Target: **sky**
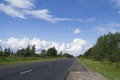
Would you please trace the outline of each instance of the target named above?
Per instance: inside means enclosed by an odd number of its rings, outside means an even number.
[[[28,44],[32,45],[36,44],[36,50],[39,54],[42,48],[43,49],[47,49],[51,47],[55,46],[58,51],[68,52],[73,55],[76,56],[80,54],[82,54],[89,48],[93,46],[96,42],[98,37],[109,32],[115,33],[116,32],[120,32],[120,0],[0,0],[0,46],[4,48],[9,47],[14,50],[20,49],[21,48],[25,48]]]

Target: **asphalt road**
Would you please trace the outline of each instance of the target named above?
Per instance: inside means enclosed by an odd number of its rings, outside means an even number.
[[[75,59],[73,58],[69,59],[59,60],[54,61],[42,62],[35,63],[23,65],[15,66],[4,68],[0,68],[0,80],[65,80],[66,77],[70,67],[71,67],[72,64]]]

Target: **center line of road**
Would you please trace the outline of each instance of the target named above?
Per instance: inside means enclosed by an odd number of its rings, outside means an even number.
[[[24,74],[32,71],[32,69],[22,72],[20,72],[20,74]]]

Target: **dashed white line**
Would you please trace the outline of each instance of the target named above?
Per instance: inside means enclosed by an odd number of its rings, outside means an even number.
[[[29,70],[21,72],[20,73],[20,74],[24,74],[32,71],[32,69]]]

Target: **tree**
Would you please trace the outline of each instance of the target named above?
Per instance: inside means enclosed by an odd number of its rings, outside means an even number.
[[[8,57],[10,54],[11,53],[10,48],[7,49],[6,47],[4,50],[4,54],[2,54],[6,57]]]
[[[63,55],[62,51],[57,55],[60,57],[64,56]]]
[[[25,55],[23,56],[27,57],[30,56],[31,52],[30,50],[30,46],[29,43],[25,50]]]
[[[47,51],[44,49],[42,49],[41,52],[40,56],[41,55],[42,56],[46,56],[47,55]]]
[[[63,56],[66,57],[70,58],[74,56],[67,53],[64,53]]]
[[[26,56],[25,53],[25,49],[24,48],[22,49],[17,50],[16,54],[19,56],[21,56],[25,57]]]
[[[29,44],[26,48],[24,48],[17,50],[16,54],[24,57],[34,56],[35,54],[35,45],[32,46],[32,48]]]
[[[3,55],[3,51],[1,46],[0,48],[0,57],[4,56]]]
[[[47,56],[57,56],[57,49],[56,51],[55,47],[51,48],[50,47],[47,51]]]
[[[89,50],[85,52],[84,56],[87,57],[88,57],[88,56],[97,60],[101,61],[105,59],[106,59],[112,62],[120,62],[120,33],[116,32],[118,33],[113,33],[115,34],[111,33],[101,36],[98,38],[96,43],[92,48],[88,49]]]
[[[52,56],[57,56],[57,51],[55,47],[53,47],[52,50]]]
[[[60,55],[61,57],[63,54],[61,50]]]
[[[35,45],[33,45],[31,49],[31,56],[35,55]]]
[[[91,57],[96,54],[93,54],[94,50],[93,52],[94,48],[92,47],[88,49],[84,54],[85,55],[80,55],[78,56],[82,56],[86,58],[93,58]]]

